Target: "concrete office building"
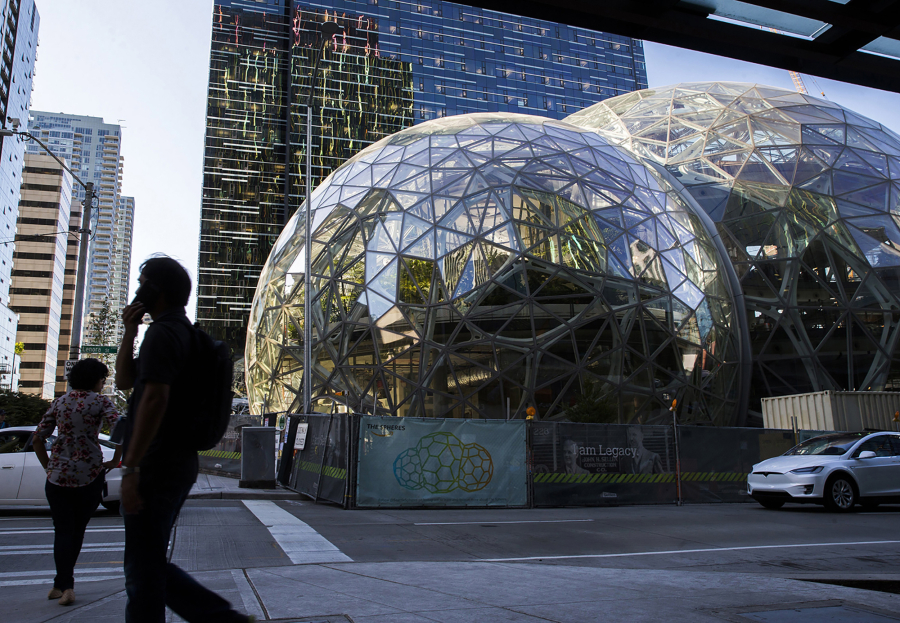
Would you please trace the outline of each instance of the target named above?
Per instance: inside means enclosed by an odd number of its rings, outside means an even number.
[[[34,111],[32,115],[31,130],[43,140],[57,155],[70,161],[73,170],[84,182],[93,181],[96,200],[92,221],[92,236],[90,248],[84,313],[86,330],[91,314],[97,314],[106,304],[117,319],[127,295],[128,271],[130,267],[131,239],[134,203],[121,196],[123,160],[121,153],[121,126],[110,124],[97,117]],[[73,201],[77,206],[84,202],[84,189],[77,185],[73,190]],[[40,150],[37,146],[29,145],[29,152]],[[117,326],[116,335],[121,335],[122,327]],[[121,296],[123,284],[125,288],[125,296]]]
[[[18,233],[12,273],[12,286],[11,305],[19,314],[16,342],[22,343],[25,349],[21,355],[19,390],[49,399],[54,396],[58,358],[65,359],[65,351],[59,353],[58,348],[63,324],[71,329],[71,312],[68,316],[68,324],[62,321],[64,292],[70,296],[74,283],[66,291],[65,276],[67,257],[67,239],[78,237],[69,233],[72,177],[49,155],[25,154],[25,160],[18,220]]]
[[[20,129],[27,129],[39,27],[39,14],[33,0],[1,0],[0,34],[2,51],[0,62],[0,121],[4,127],[12,127],[14,118]],[[0,239],[3,243],[0,247],[0,388],[15,389],[15,341],[17,316],[9,307],[10,284],[24,153],[24,144],[16,137],[0,138]]]
[[[65,295],[63,299],[57,357],[55,396],[59,396],[65,393],[68,387],[66,376],[65,365],[70,355],[74,302],[74,292],[77,278],[78,256],[77,236],[69,236],[70,243],[67,249],[65,266],[63,290]],[[76,208],[70,211],[69,231],[77,231],[81,228],[82,212],[81,206],[76,204]],[[76,244],[71,244],[72,240]]]
[[[420,122],[467,112],[499,112],[524,113],[559,119],[600,100],[647,86],[642,43],[630,38],[438,1],[415,3],[338,1],[325,4],[310,2],[217,0],[214,4],[198,275],[198,319],[215,337],[226,340],[238,354],[243,352],[250,307],[262,267],[284,225],[305,200],[306,126],[307,91],[323,22],[336,21],[339,31],[329,42],[323,55],[314,99],[312,187],[343,163],[371,143]]]

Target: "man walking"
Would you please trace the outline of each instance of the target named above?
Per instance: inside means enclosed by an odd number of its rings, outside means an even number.
[[[192,393],[207,389],[191,385],[195,335],[185,310],[191,290],[191,280],[186,270],[172,258],[162,256],[149,259],[141,266],[140,285],[133,302],[122,311],[125,332],[116,360],[116,384],[119,389],[133,389],[125,429],[121,498],[125,513],[125,569],[127,598],[126,623],[164,623],[166,605],[189,623],[242,623],[253,619],[234,611],[226,600],[202,586],[177,566],[167,562],[167,548],[173,525],[198,473],[198,456],[183,431],[184,422],[191,417]],[[146,312],[154,319],[143,340],[138,358],[132,358],[138,327]]]

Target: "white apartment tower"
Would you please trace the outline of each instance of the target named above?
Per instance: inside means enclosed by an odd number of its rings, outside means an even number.
[[[134,198],[121,196],[123,165],[121,149],[121,126],[104,122],[102,118],[69,114],[32,111],[30,126],[32,133],[40,136],[57,155],[69,161],[75,174],[85,182],[92,181],[98,199],[93,210],[84,315],[84,328],[89,325],[91,315],[100,311],[104,305],[109,305],[114,318],[120,318],[122,308],[127,302],[134,209]],[[77,185],[73,190],[73,204],[77,205],[84,200],[84,189]],[[123,329],[119,320],[115,336],[120,337]],[[37,150],[36,146],[29,145],[28,151]]]

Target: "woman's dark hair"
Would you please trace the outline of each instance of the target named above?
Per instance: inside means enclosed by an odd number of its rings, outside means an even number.
[[[68,380],[73,389],[83,391],[91,391],[101,379],[105,379],[109,373],[109,369],[102,361],[92,358],[86,358],[76,362],[68,374]]]
[[[169,305],[187,306],[191,291],[191,280],[187,271],[179,262],[172,258],[164,255],[159,255],[146,260],[141,266],[141,274],[146,279],[151,282],[164,294]]]

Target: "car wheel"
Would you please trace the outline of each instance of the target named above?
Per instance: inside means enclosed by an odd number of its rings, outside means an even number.
[[[847,476],[839,475],[832,478],[826,483],[825,490],[824,500],[826,508],[834,512],[849,512],[853,507],[856,502],[857,495],[853,484]]]
[[[771,499],[773,500],[757,500],[764,508],[774,510],[779,509],[786,504],[784,500]]]
[[[118,512],[120,505],[120,500],[115,500],[109,501],[104,500],[101,503],[104,508],[110,511]]]

